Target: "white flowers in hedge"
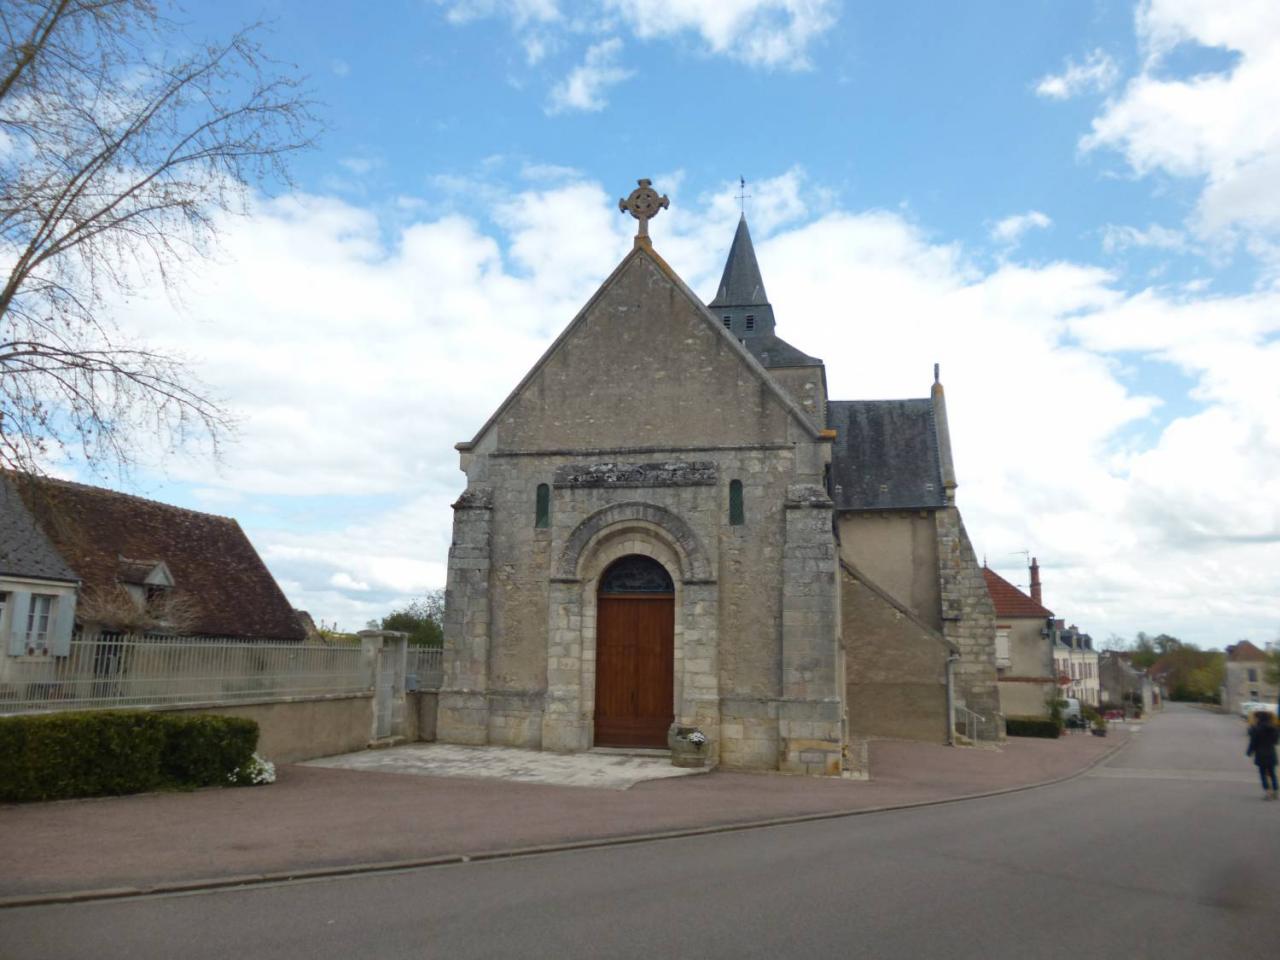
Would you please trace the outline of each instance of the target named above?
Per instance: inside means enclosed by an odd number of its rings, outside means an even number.
[[[230,775],[229,779],[233,784],[244,785],[257,785],[274,783],[276,779],[276,769],[274,764],[255,753],[246,763]]]

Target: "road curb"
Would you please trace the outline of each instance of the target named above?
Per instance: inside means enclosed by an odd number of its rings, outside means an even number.
[[[127,886],[13,897],[0,897],[0,910],[25,907],[70,904],[210,891],[349,876],[385,873],[444,866],[512,859],[552,853],[610,847],[752,830],[950,804],[1017,793],[1054,785],[1081,777],[1129,745],[1131,738],[1126,738],[1074,772],[1041,781],[964,795],[848,810],[841,810],[627,835],[621,835],[465,854],[451,854],[394,861],[376,861],[334,866],[159,883],[146,886]]]

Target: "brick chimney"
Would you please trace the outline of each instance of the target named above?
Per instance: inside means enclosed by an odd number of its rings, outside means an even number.
[[[1030,566],[1030,596],[1033,601],[1043,606],[1040,576],[1040,571],[1037,559],[1033,557]]]

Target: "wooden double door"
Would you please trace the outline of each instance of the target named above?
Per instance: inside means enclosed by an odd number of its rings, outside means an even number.
[[[674,718],[674,597],[672,593],[602,593],[598,597],[594,743],[598,746],[635,747],[666,747],[668,730]]]

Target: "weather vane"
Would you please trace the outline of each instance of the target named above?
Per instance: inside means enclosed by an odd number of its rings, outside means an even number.
[[[648,221],[661,210],[669,207],[669,198],[665,195],[660,195],[652,188],[650,179],[639,179],[637,188],[625,199],[619,199],[619,209],[623,212],[628,212],[639,221],[639,229],[635,239],[637,243],[649,241]]]
[[[751,195],[745,193],[745,180],[744,176],[740,175],[740,191],[736,198],[739,199],[742,213],[745,217],[745,199],[751,198]]]

